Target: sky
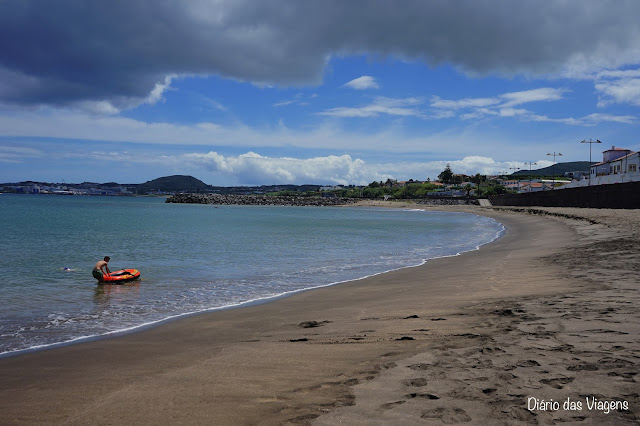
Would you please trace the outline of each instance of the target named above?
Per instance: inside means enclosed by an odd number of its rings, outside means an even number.
[[[99,182],[138,183],[173,174],[191,175],[211,185],[331,184],[359,185],[382,180],[433,180],[449,163],[454,173],[495,174],[546,167],[556,162],[602,160],[602,151],[613,146],[640,151],[640,2],[633,0],[428,0],[189,0],[108,0],[85,1],[1,0],[0,5],[0,182],[31,180],[62,183]]]

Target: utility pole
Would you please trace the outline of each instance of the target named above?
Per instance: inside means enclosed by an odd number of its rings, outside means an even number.
[[[533,165],[537,165],[537,163],[533,162],[527,162],[526,165],[529,165],[530,172],[529,179],[529,192],[531,192],[532,178],[532,170],[531,166]]]
[[[588,141],[584,140],[579,143],[588,143],[590,147],[589,150],[590,154],[589,161],[589,185],[590,187],[591,177],[591,165],[592,161],[591,156],[591,150],[592,144],[597,143],[602,143],[599,140],[593,141],[591,139]]]
[[[510,167],[509,169],[514,171],[511,174],[512,177],[516,171],[520,169],[521,168],[515,167]],[[519,181],[516,180],[516,187],[518,192],[520,192],[520,188]]]
[[[562,154],[560,153],[552,152],[554,153],[550,153],[546,154],[549,156],[553,156],[554,160],[553,159],[552,172],[552,189],[555,189],[555,166],[556,160],[555,162],[556,156],[562,156]]]

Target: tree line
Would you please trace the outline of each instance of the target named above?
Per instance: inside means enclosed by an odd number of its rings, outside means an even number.
[[[329,193],[339,197],[356,198],[382,198],[386,197],[396,199],[416,199],[425,198],[429,195],[444,191],[442,184],[447,185],[448,189],[465,191],[466,195],[485,196],[502,194],[507,192],[506,188],[497,182],[489,179],[487,175],[476,174],[470,177],[454,174],[449,164],[438,176],[438,184],[429,180],[423,182],[410,180],[402,185],[396,180],[388,179],[384,181],[374,181],[363,187],[352,186],[328,191],[311,191],[303,193],[291,191],[280,191],[271,193],[268,195],[294,195],[319,196]]]

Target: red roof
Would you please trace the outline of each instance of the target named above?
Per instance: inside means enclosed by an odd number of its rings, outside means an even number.
[[[617,148],[609,150],[603,152],[614,151],[625,151],[629,152],[627,155],[620,157],[614,159],[609,161],[605,161],[593,164],[590,166],[592,167],[601,165],[618,161],[636,154],[639,152],[630,152],[629,151],[631,150],[627,149],[626,149]]]
[[[611,147],[613,148],[603,151],[604,154],[604,152],[617,151],[631,151],[628,149],[621,148]]]

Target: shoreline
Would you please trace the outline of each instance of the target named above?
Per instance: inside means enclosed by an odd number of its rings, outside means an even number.
[[[174,314],[164,318],[100,334],[75,337],[68,340],[53,343],[49,343],[11,351],[0,352],[0,359],[36,352],[50,350],[71,345],[87,343],[106,339],[110,339],[144,331],[154,327],[193,316],[231,309],[243,308],[270,302],[303,292],[343,284],[368,278],[406,268],[412,268],[421,266],[430,261],[441,258],[458,256],[470,251],[475,251],[485,245],[493,242],[504,234],[505,230],[503,225],[501,230],[489,241],[472,248],[448,255],[443,255],[427,259],[421,259],[419,263],[411,264],[368,274],[360,277],[319,284],[313,287],[291,290],[278,294],[222,306],[207,308],[195,311]],[[406,207],[402,206],[400,210],[412,210],[423,211],[426,209]],[[399,207],[395,205],[391,207],[384,206],[380,209],[395,209]],[[354,205],[346,204],[337,207],[355,208]],[[475,214],[470,212],[455,212],[462,214]],[[324,206],[328,208],[337,206]]]
[[[501,238],[474,251],[342,284],[301,292],[269,303],[200,314],[127,335],[0,359],[0,408],[7,424],[125,424],[133,422],[235,424],[343,423],[400,422],[480,421],[495,418],[524,424],[581,415],[592,421],[634,422],[639,397],[626,389],[636,385],[629,363],[638,356],[637,322],[625,304],[584,314],[590,318],[555,318],[554,307],[584,299],[588,303],[604,303],[593,295],[606,290],[614,300],[637,297],[637,288],[613,287],[603,290],[568,266],[567,253],[592,239],[598,243],[614,237],[614,231],[598,225],[492,209],[436,207],[432,210],[472,212],[493,217],[509,228]],[[603,398],[628,398],[630,410],[605,414],[592,411],[579,413],[527,410],[527,389],[537,389],[539,398],[585,393]],[[545,315],[578,327],[581,336],[596,337],[583,344],[580,338],[565,335]],[[615,319],[619,312],[629,321],[593,328],[606,314]],[[586,353],[592,351],[608,361],[590,363]],[[609,346],[595,351],[589,344],[613,339]],[[567,346],[539,344],[559,341],[573,339]],[[500,362],[514,362],[509,370],[498,369]],[[554,304],[540,303],[555,298]]]

